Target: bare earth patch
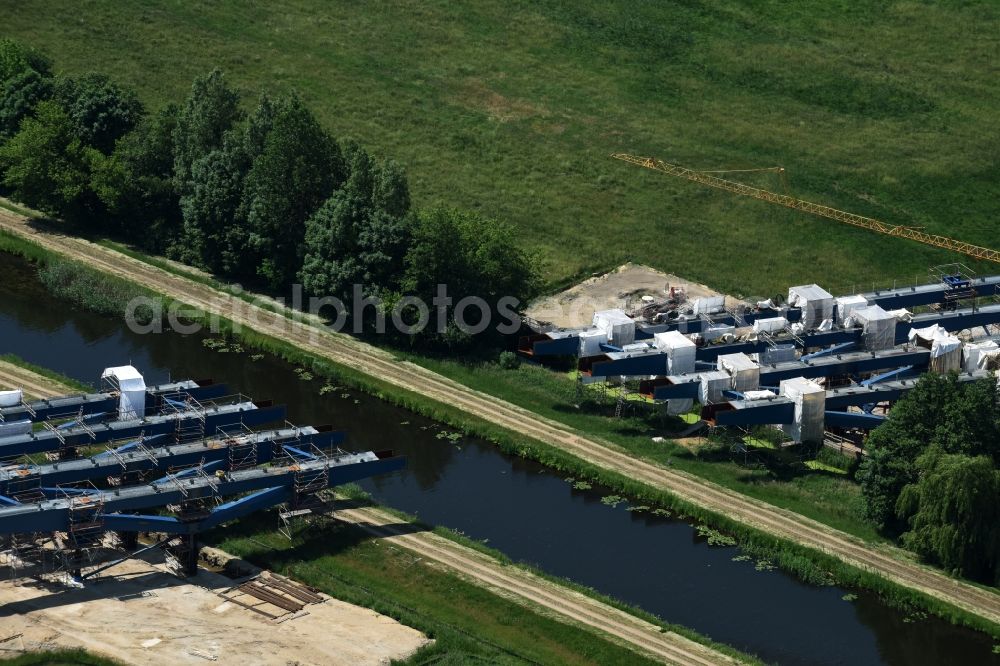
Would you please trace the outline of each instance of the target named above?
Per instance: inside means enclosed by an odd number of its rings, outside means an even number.
[[[160,561],[131,560],[112,570],[115,575],[78,590],[58,587],[15,586],[7,579],[0,581],[0,642],[10,657],[13,649],[33,650],[63,648],[82,648],[129,663],[198,664],[214,663],[245,666],[249,664],[386,664],[395,659],[405,659],[430,641],[421,633],[373,611],[329,598],[325,602],[307,606],[308,613],[277,624],[251,610],[223,600],[217,593],[234,585],[230,578],[201,569],[195,578],[184,582],[168,572]]]
[[[670,287],[681,287],[685,289],[689,300],[705,296],[716,296],[720,293],[704,285],[693,283],[678,276],[662,272],[647,266],[628,263],[604,275],[590,278],[562,292],[537,299],[528,308],[527,315],[538,321],[551,323],[559,328],[574,328],[590,326],[594,311],[624,307],[630,299],[637,300],[647,295],[659,300],[666,297]]]

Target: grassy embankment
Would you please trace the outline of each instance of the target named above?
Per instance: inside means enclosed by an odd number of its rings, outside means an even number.
[[[446,405],[304,352],[288,343],[245,329],[234,331],[231,323],[222,318],[222,334],[235,336],[246,348],[268,352],[308,369],[315,375],[356,387],[370,394],[492,442],[505,452],[534,460],[578,478],[598,482],[620,493],[636,504],[664,508],[733,536],[748,554],[771,561],[809,583],[839,585],[873,591],[888,604],[905,610],[930,612],[951,622],[973,628],[1000,639],[1000,627],[963,610],[844,563],[840,560],[751,528],[619,474],[592,465],[549,445],[495,426],[450,405]],[[102,279],[123,289],[132,288],[132,295],[149,294],[147,290],[120,279],[103,275],[87,267],[60,259],[31,242],[0,233],[0,250],[15,253],[41,262],[50,261],[73,265],[85,279]]]
[[[135,87],[152,108],[183,98],[193,77],[219,65],[252,97],[259,89],[296,90],[336,136],[355,136],[380,155],[394,157],[407,169],[418,206],[439,200],[509,219],[544,261],[550,287],[633,259],[733,293],[770,295],[792,284],[817,281],[832,289],[918,275],[956,255],[686,183],[608,159],[615,150],[654,155],[697,168],[720,169],[784,165],[796,196],[988,246],[997,244],[995,217],[1000,181],[995,111],[1000,104],[1000,89],[989,63],[1000,41],[1000,10],[995,3],[833,3],[817,0],[793,3],[641,3],[582,1],[486,2],[463,8],[439,0],[391,5],[290,0],[251,7],[230,0],[205,6],[165,2],[56,1],[8,11],[1,32],[52,54],[58,72],[102,71]],[[747,179],[781,190],[779,183],[742,174]]]

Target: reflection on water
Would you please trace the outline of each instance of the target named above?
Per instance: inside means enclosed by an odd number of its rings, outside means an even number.
[[[319,395],[320,380],[302,381],[287,364],[269,357],[253,362],[246,353],[223,353],[204,348],[201,337],[175,334],[136,336],[116,321],[86,313],[51,298],[37,282],[32,268],[18,259],[0,254],[0,265],[8,279],[0,283],[0,353],[10,352],[83,381],[95,381],[104,367],[129,362],[142,369],[151,383],[173,378],[214,378],[258,399],[288,403],[290,419],[298,423],[331,424],[349,431],[349,449],[393,449],[408,456],[407,470],[363,483],[380,502],[420,516],[426,522],[449,526],[521,560],[589,586],[773,662],[788,664],[967,664],[1000,663],[987,637],[931,619],[911,621],[867,595],[845,602],[843,588],[806,586],[780,571],[756,571],[753,561],[733,561],[739,549],[709,547],[687,523],[603,505],[604,488],[577,491],[560,476],[531,462],[501,454],[488,443],[464,438],[455,442],[439,435],[443,429],[432,421],[344,387]]]

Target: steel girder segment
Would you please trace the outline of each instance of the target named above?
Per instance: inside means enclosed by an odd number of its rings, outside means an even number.
[[[233,472],[222,478],[199,475],[180,480],[175,483],[136,486],[69,499],[54,499],[26,505],[0,506],[0,534],[63,531],[69,528],[72,511],[91,506],[100,506],[100,516],[137,512],[197,499],[238,495],[268,488],[286,488],[290,492],[300,474],[315,473],[328,467],[327,487],[333,487],[372,476],[399,470],[405,466],[405,457],[378,458],[373,452],[359,454],[346,454],[338,458],[298,464],[290,467],[262,468]]]
[[[25,465],[0,469],[0,495],[9,494],[12,487],[22,487],[28,480],[37,478],[42,485],[52,486],[117,476],[127,473],[165,471],[199,464],[224,463],[223,469],[228,469],[233,450],[257,444],[253,461],[243,459],[244,464],[259,465],[274,461],[276,448],[285,444],[303,446],[313,445],[321,449],[338,444],[344,440],[342,432],[308,432],[296,434],[295,428],[271,433],[259,433],[254,442],[241,437],[233,441],[210,441],[121,452],[115,455],[105,453],[93,457],[38,466]]]
[[[258,408],[250,402],[237,405],[225,405],[212,408],[203,412],[166,415],[131,421],[117,421],[92,425],[87,428],[72,428],[59,434],[49,431],[40,432],[29,435],[0,438],[0,457],[7,457],[52,451],[71,446],[85,446],[138,437],[142,435],[149,436],[176,432],[179,428],[190,427],[204,417],[204,435],[213,436],[219,429],[243,423],[248,426],[257,426],[283,419],[285,415],[285,406]]]
[[[119,398],[107,392],[64,396],[40,400],[20,406],[0,408],[0,415],[6,421],[25,420],[36,422],[52,419],[117,412]],[[218,398],[227,394],[226,384],[210,384],[202,386],[190,381],[185,381],[154,386],[147,388],[147,404],[154,408],[162,404],[163,397],[167,395],[176,395],[189,396],[199,400],[208,400]]]
[[[991,305],[978,308],[969,308],[952,311],[928,313],[915,316],[910,322],[899,322],[896,327],[895,340],[897,345],[907,342],[909,331],[916,328],[924,328],[936,324],[950,332],[955,332],[1000,323],[1000,305]]]
[[[268,508],[288,501],[292,494],[291,488],[287,486],[277,486],[259,491],[217,507],[210,511],[208,516],[202,519],[193,521],[183,521],[171,516],[116,514],[103,514],[102,521],[106,529],[118,531],[150,531],[171,534],[183,534],[196,533],[260,510]]]
[[[829,410],[825,412],[825,425],[828,427],[851,428],[856,428],[864,430],[871,430],[885,423],[886,417],[862,412],[855,412],[833,411]]]
[[[891,350],[887,352],[860,352],[815,358],[807,362],[790,362],[760,367],[760,381],[761,385],[776,386],[783,380],[798,377],[811,378],[841,375],[853,375],[891,368],[898,368],[904,366],[911,366],[925,370],[930,361],[930,351],[923,349],[914,350]]]

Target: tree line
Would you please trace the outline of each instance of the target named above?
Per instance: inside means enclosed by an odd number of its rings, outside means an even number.
[[[413,206],[405,173],[395,161],[377,159],[355,141],[334,139],[296,95],[262,95],[249,111],[219,69],[195,79],[186,98],[149,112],[134,91],[97,72],[74,77],[54,74],[49,58],[12,40],[0,40],[0,189],[5,195],[67,222],[124,239],[148,251],[160,253],[224,277],[281,294],[298,282],[311,295],[337,297],[349,305],[354,284],[364,284],[366,294],[391,304],[410,294],[430,303],[440,282],[446,284],[454,301],[474,294],[493,306],[501,295],[527,300],[539,282],[532,257],[518,245],[511,225],[473,213],[439,205],[418,210]],[[424,334],[422,342],[452,346],[470,343],[451,319],[446,331]]]
[[[959,382],[957,376],[928,373],[893,408],[890,419],[872,432],[866,445],[869,453],[858,470],[867,518],[885,534],[900,537],[903,544],[930,561],[954,573],[994,585],[1000,585],[1000,410],[996,380]]]

